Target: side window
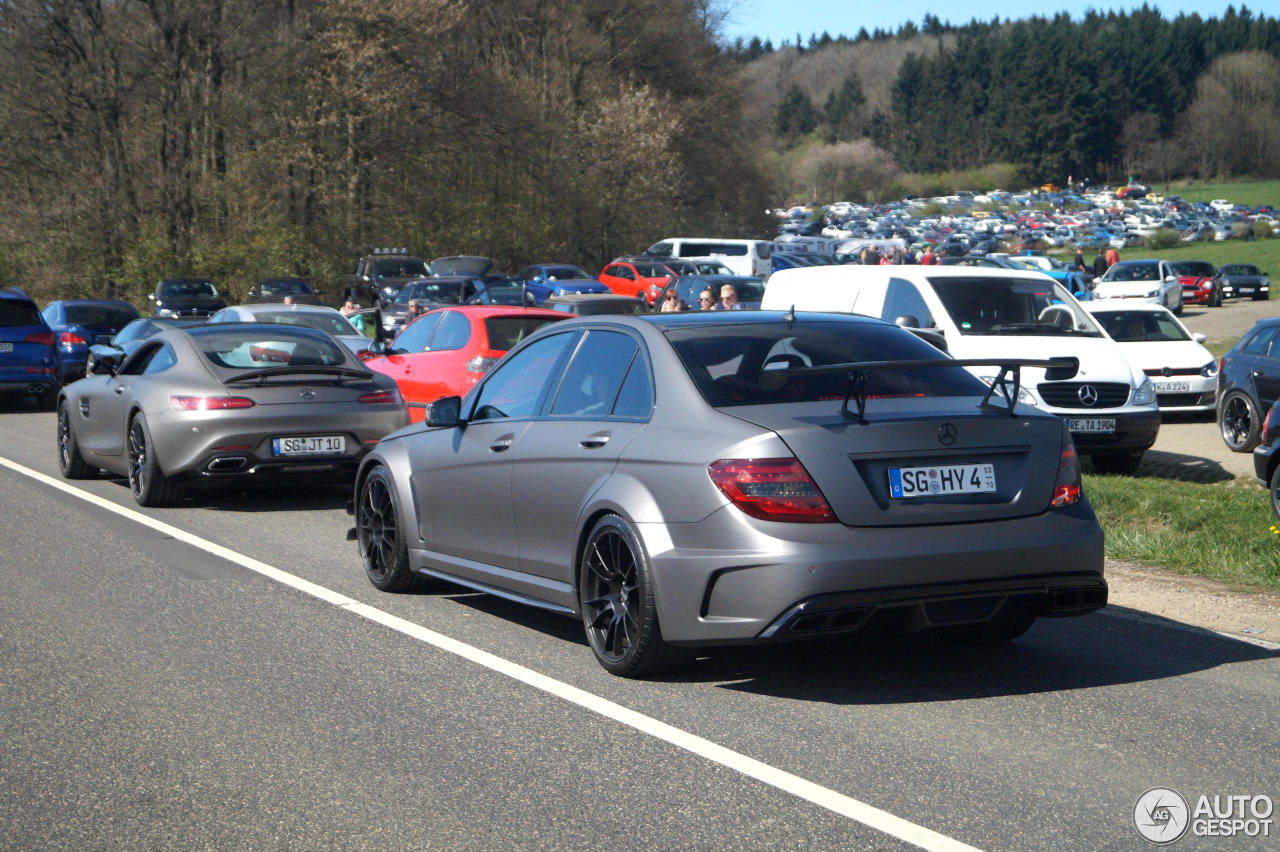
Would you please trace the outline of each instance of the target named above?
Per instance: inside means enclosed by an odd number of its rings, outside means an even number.
[[[1243,348],[1243,352],[1256,355],[1262,355],[1266,353],[1268,346],[1276,334],[1277,327],[1262,328]]]
[[[649,248],[646,254],[653,256],[664,257],[668,257],[672,256],[673,248],[672,243],[664,241],[654,245]]]
[[[40,313],[46,324],[54,325],[56,321],[56,306],[52,305],[49,305]]]
[[[136,350],[122,365],[117,375],[140,375],[145,371],[151,361],[164,345],[160,342],[154,342],[143,346]]]
[[[407,326],[393,341],[393,348],[411,353],[427,351],[429,339],[440,323],[444,312],[426,315]]]
[[[428,345],[431,351],[457,350],[466,345],[471,335],[471,322],[467,315],[449,310],[441,322],[436,334],[430,340]]]
[[[176,364],[176,355],[170,346],[164,345],[155,350],[142,372],[147,375],[163,372]]]
[[[614,270],[613,274],[624,279],[634,280],[636,276],[632,269],[628,266],[622,265],[618,265]]]
[[[638,418],[646,419],[652,414],[653,402],[652,386],[644,353],[640,350],[633,359],[618,395],[612,413],[615,417]]]
[[[539,273],[538,269],[534,267],[528,267],[518,273],[515,277],[518,280],[531,280],[537,277]]]
[[[565,350],[579,336],[574,333],[559,333],[534,342],[507,359],[489,375],[478,393],[471,418],[476,421],[532,416],[536,411],[545,389],[552,378]]]
[[[550,413],[554,416],[584,416],[596,418],[606,418],[611,411],[628,367],[638,348],[636,343],[629,335],[607,331],[591,331],[579,347],[565,373]]]
[[[922,296],[913,283],[899,279],[891,279],[880,315],[881,319],[893,322],[899,317],[906,316],[914,317],[921,328],[932,328],[935,324],[930,312]]]
[[[759,242],[756,246],[757,257],[761,259],[768,259],[771,254],[771,244],[767,242]]]

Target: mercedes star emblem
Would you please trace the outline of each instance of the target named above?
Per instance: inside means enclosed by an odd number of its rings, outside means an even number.
[[[1086,383],[1079,388],[1077,394],[1081,403],[1085,406],[1090,407],[1094,406],[1098,403],[1099,397],[1098,393],[1095,387]]]
[[[316,396],[316,392],[310,388],[305,388],[299,391],[299,396],[306,400],[313,400]]]
[[[941,444],[948,446],[954,444],[957,438],[957,429],[952,423],[946,422],[938,430],[938,438]]]

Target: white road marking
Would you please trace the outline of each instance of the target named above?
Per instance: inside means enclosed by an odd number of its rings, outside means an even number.
[[[93,505],[140,524],[306,594],[462,658],[725,767],[883,833],[927,850],[955,852],[977,849],[895,815],[752,758],[568,684],[562,682],[309,581],[31,469],[1,456],[0,465]]]

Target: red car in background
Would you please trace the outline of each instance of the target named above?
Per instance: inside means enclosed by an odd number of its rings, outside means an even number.
[[[495,362],[519,342],[545,324],[571,318],[569,314],[548,310],[515,306],[459,306],[428,311],[402,329],[380,354],[365,361],[367,368],[394,378],[406,403],[429,403],[443,397],[466,394]],[[424,408],[409,406],[410,422],[422,421],[425,412]]]
[[[1203,304],[1213,308],[1222,306],[1223,296],[1219,282],[1217,269],[1209,262],[1197,260],[1186,260],[1171,263],[1182,289],[1184,304]]]
[[[607,264],[597,277],[599,281],[609,287],[612,292],[619,295],[641,298],[651,305],[674,275],[659,259],[623,257]]]

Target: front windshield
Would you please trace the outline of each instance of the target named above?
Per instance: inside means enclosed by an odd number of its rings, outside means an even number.
[[[1221,268],[1221,273],[1225,275],[1256,275],[1260,274],[1256,266],[1248,265],[1226,265]]]
[[[962,335],[1014,334],[1021,335],[1079,334],[1091,336],[1102,336],[1097,325],[1060,284],[1047,278],[1041,279],[970,277],[939,277],[930,278],[932,286]]]
[[[1159,276],[1158,263],[1146,263],[1116,264],[1109,269],[1100,280],[1104,282],[1132,282],[1157,280]]]
[[[400,277],[427,276],[427,268],[425,262],[419,259],[399,259],[397,260],[381,260],[377,262],[377,277],[381,278],[390,277]]]
[[[567,266],[569,267],[548,267],[545,272],[547,279],[566,280],[586,279],[591,277],[585,271],[577,267]]]
[[[402,288],[394,300],[394,304],[407,306],[410,299],[441,304],[459,304],[461,300],[461,294],[463,282],[457,281],[438,281],[430,280],[411,284]]]
[[[295,295],[308,294],[309,290],[303,281],[296,279],[276,279],[260,281],[260,293],[264,296],[282,295],[291,294]]]
[[[1188,335],[1168,312],[1144,311],[1120,311],[1095,312],[1094,316],[1103,326],[1111,337],[1119,342],[1154,342],[1185,341],[1190,339]]]
[[[158,295],[173,298],[216,298],[218,294],[212,282],[207,280],[191,280],[187,281],[163,281],[158,290]]]

